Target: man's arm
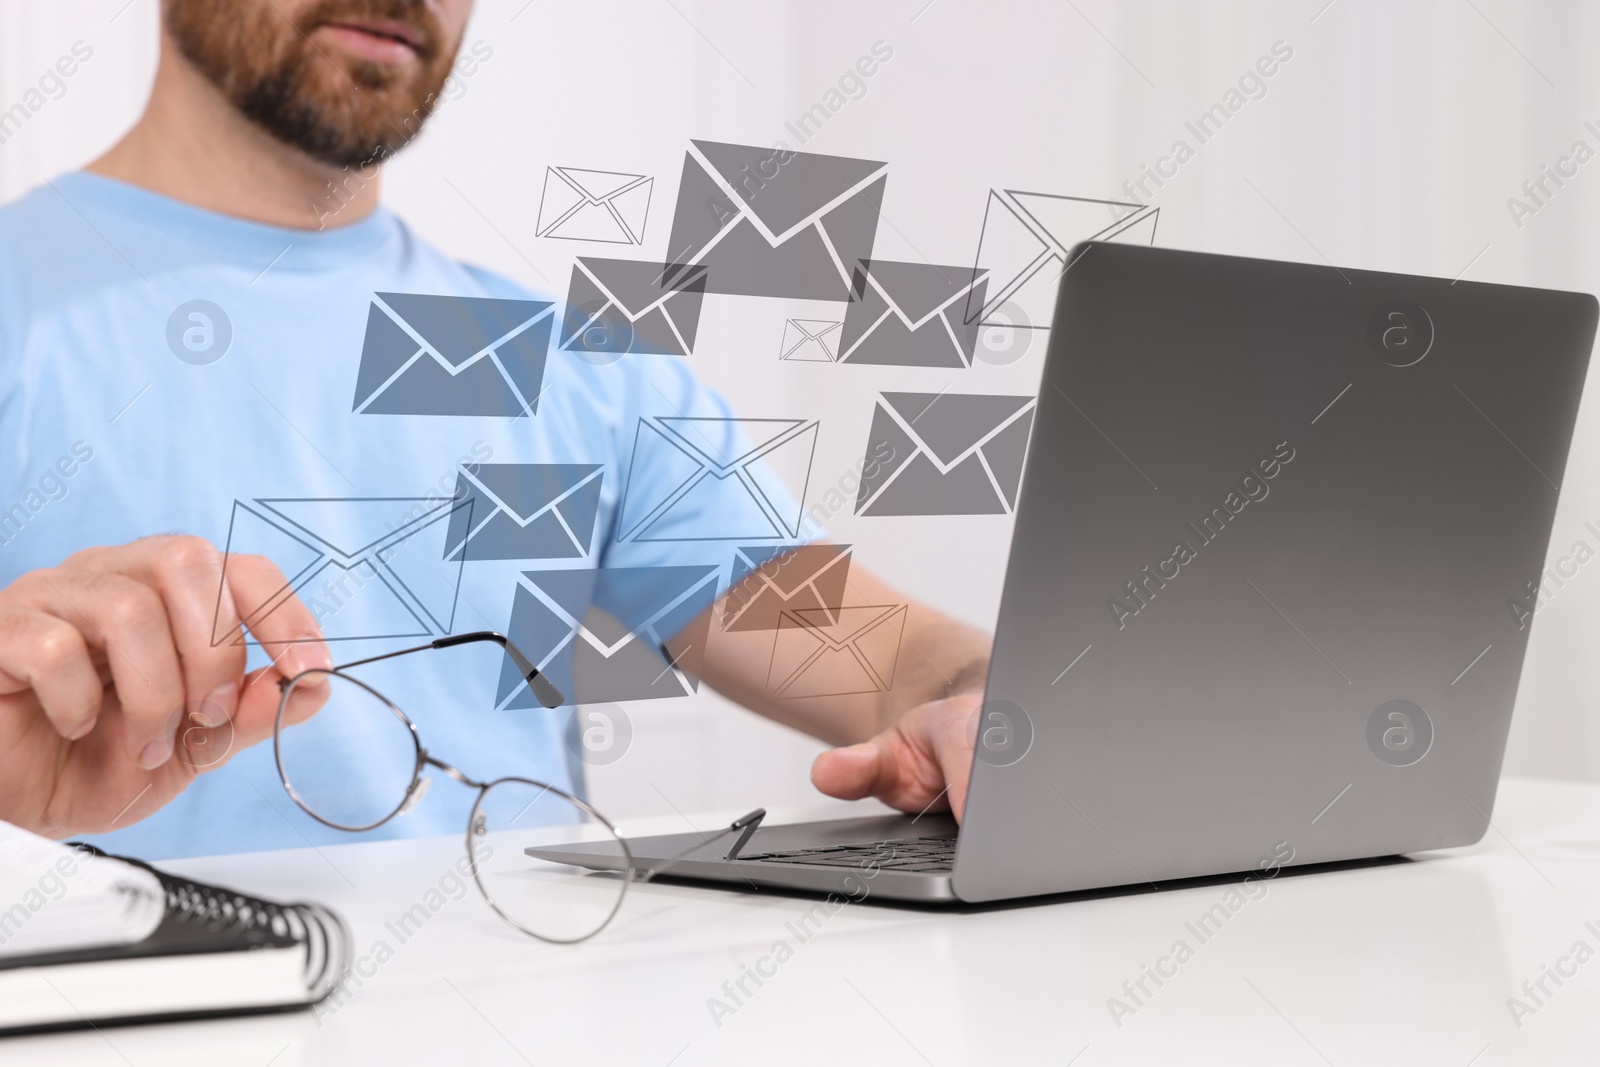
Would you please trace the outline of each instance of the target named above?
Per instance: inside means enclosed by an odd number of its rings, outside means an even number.
[[[991,641],[988,636],[904,595],[862,568],[851,567],[846,605],[908,605],[893,681],[888,691],[824,697],[776,698],[770,694],[768,675],[775,637],[773,631],[724,630],[720,624],[730,602],[737,605],[756,592],[762,578],[755,572],[711,608],[710,640],[703,659],[702,676],[716,690],[756,712],[840,747],[820,755],[812,770],[813,783],[826,794],[852,799],[873,795],[895,807],[910,811],[952,809],[959,818],[964,806],[978,711],[986,678]],[[827,673],[816,679],[819,690],[848,689],[857,678],[841,660],[833,668],[821,661],[809,670],[833,671],[835,686]],[[668,646],[675,658],[687,651],[676,641]]]

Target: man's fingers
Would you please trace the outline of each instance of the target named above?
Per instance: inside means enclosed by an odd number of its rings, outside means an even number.
[[[963,730],[964,743],[948,737],[937,747],[937,753],[946,784],[949,807],[958,824],[963,822],[973,757],[973,737]]]
[[[151,587],[118,573],[59,571],[41,574],[35,592],[39,608],[76,627],[89,647],[102,652],[110,668],[124,722],[124,735],[128,756],[146,771],[163,765],[173,754],[174,730],[183,712],[184,692],[181,667],[162,598]]]
[[[162,536],[143,539],[126,547],[122,554],[105,556],[100,565],[123,571],[156,589],[164,601],[183,671],[186,695],[186,713],[208,726],[216,726],[233,718],[238,703],[240,683],[246,663],[246,648],[237,639],[238,620],[231,591],[223,581],[223,556],[206,539],[189,536]]]
[[[977,697],[964,695],[919,706],[869,741],[823,752],[812,766],[812,782],[822,792],[845,800],[873,796],[906,812],[950,809],[959,821],[964,813],[977,716]]]
[[[276,565],[264,557],[248,555],[232,555],[227,561],[227,584],[245,625],[271,656],[280,674],[288,678],[307,671],[329,669],[332,665],[332,659],[315,618],[291,590],[288,582]]]
[[[87,645],[75,627],[54,616],[35,610],[12,610],[0,616],[0,693],[19,692],[32,689],[47,717],[60,735],[72,741],[84,736],[94,728],[105,692]]]

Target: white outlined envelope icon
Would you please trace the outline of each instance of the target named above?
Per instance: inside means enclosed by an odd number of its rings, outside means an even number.
[[[554,304],[542,301],[379,292],[370,308],[352,410],[362,414],[525,417],[536,413],[548,351]]]
[[[818,320],[791,318],[786,320],[779,360],[810,362],[835,362],[838,358],[839,338],[843,323],[837,320]]]
[[[851,272],[859,261],[871,258],[886,181],[886,164],[875,161],[707,141],[693,141],[686,155],[666,258],[670,264],[703,264],[707,273],[706,293],[843,301],[850,300]]]
[[[211,644],[250,644],[245,631],[297,596],[317,620],[327,641],[434,638],[452,632],[463,564],[445,559],[445,534],[456,513],[470,514],[475,502],[465,499],[383,497],[379,498],[262,498],[234,501],[226,543]],[[261,555],[273,561],[285,575],[287,582],[259,604],[235,604],[241,624],[224,631],[219,610],[233,560],[244,555]]]
[[[1034,411],[1034,397],[978,394],[881,393],[871,428],[856,509],[858,515],[947,515],[1010,514],[1016,503]],[[875,457],[887,457],[874,466],[870,461]]]
[[[536,236],[642,246],[654,179],[643,175],[567,167],[548,167],[536,226]]]
[[[596,523],[603,483],[602,466],[591,464],[482,464],[458,470],[455,500],[471,502],[471,507],[459,508],[452,514],[446,541],[447,558],[462,561],[588,558]]]
[[[568,705],[687,696],[696,690],[710,625],[709,609],[716,597],[721,573],[717,566],[665,566],[655,567],[543,570],[523,572],[516,591],[507,635],[568,698]],[[506,658],[501,675],[496,705],[514,708],[539,706],[516,665]],[[681,642],[676,658],[669,660],[665,644],[675,637]]]
[[[887,692],[892,686],[908,608],[902,605],[848,606],[833,614],[819,609],[795,609],[782,613],[769,667],[768,694],[783,700]]]
[[[967,302],[964,321],[970,324],[1038,329],[1050,329],[1059,282],[1068,265],[1071,249],[1082,240],[1153,244],[1160,208],[1136,203],[997,189],[990,191],[972,277],[975,282],[986,270],[990,283],[984,292],[975,291]],[[1012,307],[1002,314],[1002,304]]]
[[[618,541],[675,541],[738,540],[750,542],[796,540],[802,537],[804,499],[820,423],[806,420],[653,416],[640,419],[618,526]],[[790,484],[800,485],[799,494],[791,495]]]

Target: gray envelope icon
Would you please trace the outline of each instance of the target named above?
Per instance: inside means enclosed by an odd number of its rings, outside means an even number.
[[[672,264],[701,264],[707,269],[707,293],[844,301],[850,299],[850,272],[858,262],[871,257],[886,180],[886,165],[882,162],[695,140],[686,158],[666,256]]]
[[[507,636],[540,667],[573,705],[686,696],[696,691],[720,575],[717,566],[665,566],[653,567],[524,571],[517,588]],[[538,706],[516,666],[507,657],[501,675],[496,704],[515,709]],[[677,636],[684,644],[676,659],[668,661],[665,643]]]
[[[855,274],[854,299],[846,311],[841,338],[839,363],[964,368],[971,365],[980,323],[963,321],[968,301],[982,305],[986,281],[964,268],[916,262],[874,260],[860,264]]]
[[[562,347],[568,351],[621,354],[629,352],[689,356],[697,334],[705,286],[705,271],[698,267],[670,268],[656,262],[587,258],[575,260],[562,330]]]
[[[858,515],[920,515],[1009,514],[1015,506],[1035,406],[1033,397],[978,394],[945,394],[883,393],[873,419],[856,509]],[[873,462],[882,455],[892,457],[883,462]]]

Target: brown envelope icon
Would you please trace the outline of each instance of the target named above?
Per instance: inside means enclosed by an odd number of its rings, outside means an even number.
[[[767,546],[740,547],[734,560],[735,574],[742,572],[747,576],[735,584],[726,599],[720,626],[725,631],[778,630],[785,611],[812,610],[828,625],[837,624],[848,579],[852,546],[832,544],[812,544],[776,551]]]

